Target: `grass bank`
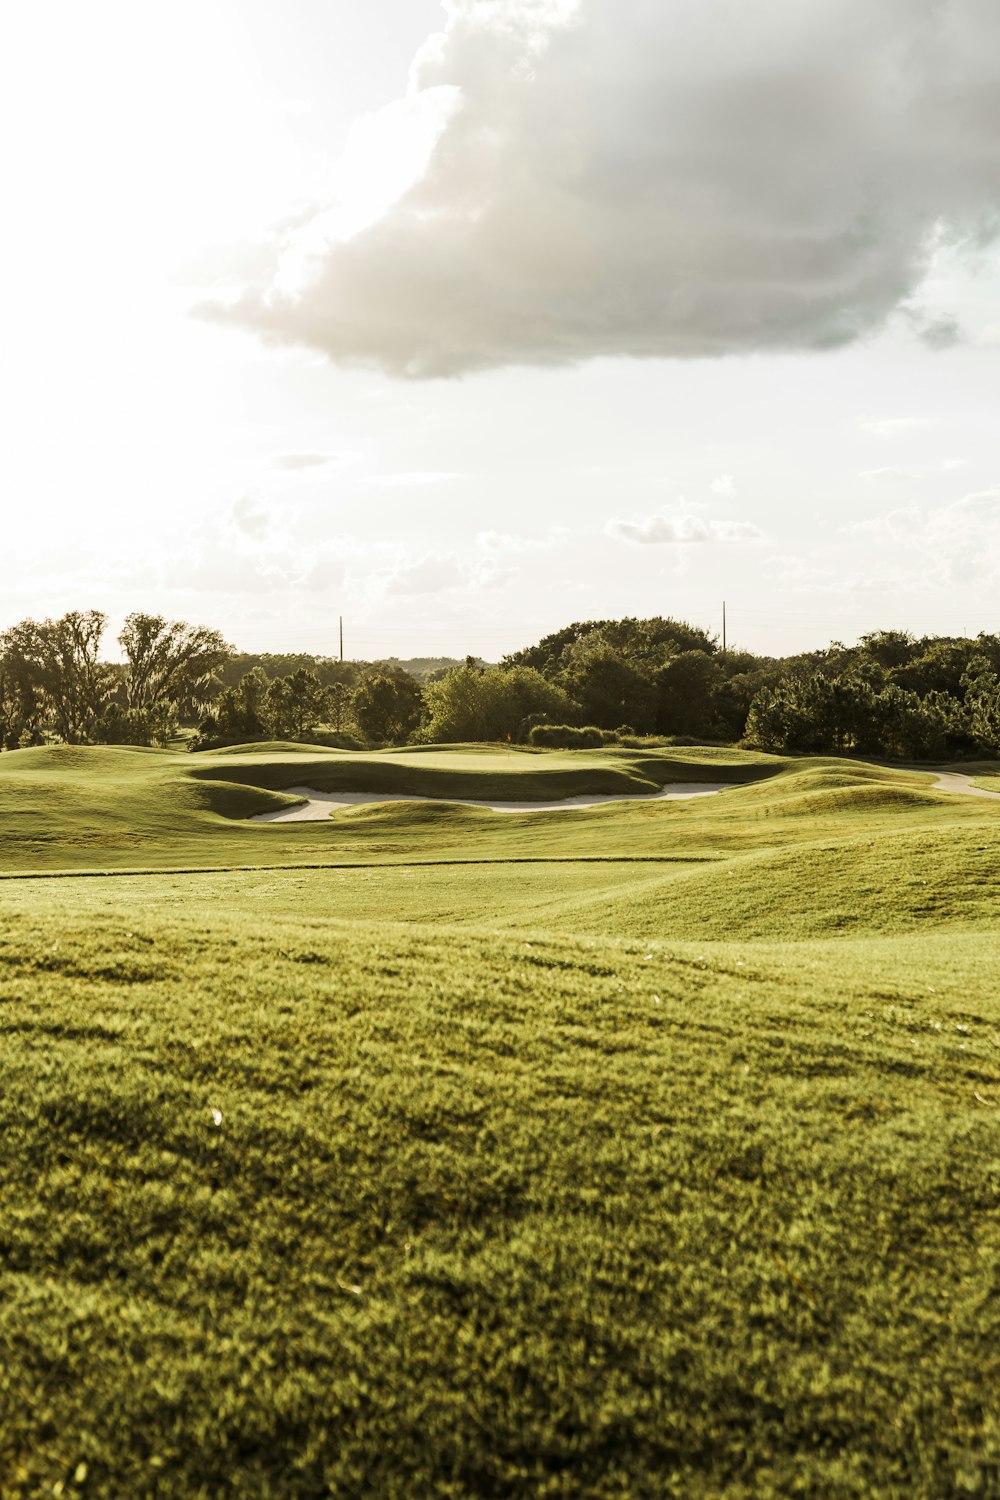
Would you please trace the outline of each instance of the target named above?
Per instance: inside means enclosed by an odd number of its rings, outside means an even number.
[[[888,1500],[995,1494],[999,1483],[1000,1001],[996,987],[998,804],[932,792],[928,775],[826,761],[728,762],[747,779],[715,799],[518,815],[397,804],[285,830],[235,821],[302,779],[297,754],[282,748],[216,757],[258,783],[190,775],[191,756],[113,751],[0,757],[0,1166],[0,1494],[123,1497],[493,1497]],[[425,757],[434,776],[476,774],[463,751]],[[691,751],[682,779],[721,780],[718,755]],[[579,771],[651,777],[614,759]]]

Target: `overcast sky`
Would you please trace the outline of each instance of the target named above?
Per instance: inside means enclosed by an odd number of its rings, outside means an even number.
[[[664,613],[717,630],[725,598],[732,642],[782,653],[893,625],[923,634],[1000,629],[1000,5],[993,0],[227,0],[8,0],[0,14],[0,121],[4,142],[0,626],[73,608],[148,609],[218,627],[241,648],[332,652],[343,613],[348,655],[503,654],[575,619]]]

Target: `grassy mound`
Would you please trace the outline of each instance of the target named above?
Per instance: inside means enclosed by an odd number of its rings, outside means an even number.
[[[270,930],[205,916],[172,922],[135,911],[117,918],[25,916],[0,944],[0,1023],[4,1031],[0,1229],[0,1485],[4,1494],[148,1495],[577,1496],[986,1495],[999,1451],[983,1397],[1000,1330],[992,1273],[1000,1247],[998,1011],[989,945],[778,951],[522,939],[277,923]]]
[[[740,780],[770,773],[782,763],[732,751],[727,771],[693,753],[684,760],[617,750],[579,755],[556,752],[537,755],[493,747],[452,747],[367,754],[300,747],[236,747],[202,754],[101,747],[50,747],[0,756],[0,844],[4,872],[57,871],[333,862],[381,854],[381,841],[363,823],[352,830],[348,822],[287,828],[248,825],[251,815],[288,805],[287,788],[306,785],[320,790],[381,791],[433,797],[536,801],[586,795],[647,796],[669,780]],[[497,830],[490,843],[503,858],[506,835]],[[571,831],[555,840],[572,845],[580,836]],[[419,825],[414,823],[412,844],[419,857]]]
[[[454,747],[360,755],[267,745],[206,754],[64,748],[0,756],[0,1496],[317,1497],[677,1500],[928,1500],[998,1492],[996,1263],[1000,1247],[1000,1005],[996,985],[1000,804],[932,791],[928,773],[816,758],[787,761],[718,750],[569,753]],[[353,790],[392,789],[532,799],[677,780],[731,781],[724,795],[682,803],[633,800],[582,810],[510,814],[436,803],[359,807],[323,824],[259,825],[243,821],[326,770]]]
[[[290,755],[308,755],[312,757],[346,753],[338,749],[317,744],[292,741],[273,740],[271,741],[259,741],[219,747],[210,752],[197,752],[200,762],[208,753],[213,757],[263,755],[284,757]]]
[[[752,760],[731,768],[735,773],[730,779],[699,760],[684,761],[668,756],[654,757],[612,750],[583,755],[558,751],[529,759],[514,751],[500,752],[490,756],[462,750],[451,753],[412,755],[410,751],[331,755],[319,760],[300,754],[293,763],[275,754],[228,756],[221,766],[200,758],[192,773],[200,778],[239,782],[278,791],[294,783],[325,792],[360,791],[480,800],[544,801],[583,795],[648,795],[672,781],[747,780],[769,771]]]

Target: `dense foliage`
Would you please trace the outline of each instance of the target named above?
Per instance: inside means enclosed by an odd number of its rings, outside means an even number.
[[[59,620],[23,621],[0,635],[0,744],[6,749],[52,742],[166,744],[184,724],[198,729],[191,748],[203,749],[265,738],[317,740],[346,745],[480,741],[527,742],[535,729],[553,726],[595,733],[746,744],[770,750],[924,759],[995,753],[1000,747],[1000,637],[939,638],[886,630],[867,634],[858,642],[780,659],[727,649],[699,627],[665,617],[577,622],[492,666],[470,656],[463,663],[440,657],[364,662],[300,654],[238,654],[214,630],[138,613],[129,616],[118,639],[124,661],[110,664],[101,656],[106,617],[95,611],[71,611]],[[533,741],[570,745],[572,737],[558,734]]]
[[[124,660],[115,664],[102,660],[101,649],[107,625],[106,615],[95,611],[70,611],[58,620],[24,620],[0,635],[0,741],[6,750],[56,739],[72,744],[93,741],[141,744],[165,743],[174,731],[179,716],[192,714],[214,684],[216,671],[232,650],[217,631],[142,613],[128,615],[118,639]]]

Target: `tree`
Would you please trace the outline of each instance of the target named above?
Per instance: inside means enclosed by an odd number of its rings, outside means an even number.
[[[208,748],[216,744],[249,742],[263,738],[267,734],[266,717],[266,700],[270,684],[266,674],[258,667],[245,674],[239,684],[222,692],[213,706],[213,711],[202,719],[194,748]]]
[[[303,668],[286,677],[271,680],[265,696],[262,713],[268,732],[276,738],[302,738],[321,722],[326,713],[328,696],[315,672]]]
[[[438,680],[428,684],[424,692],[430,721],[420,737],[431,742],[451,743],[469,741],[525,740],[532,721],[546,718],[563,722],[575,720],[580,708],[563,689],[545,679],[538,671],[528,667],[484,668],[468,661],[464,666],[450,669]]]
[[[651,667],[661,664],[668,656],[684,651],[694,650],[712,654],[717,650],[717,642],[701,628],[667,617],[635,618],[577,622],[543,638],[538,644],[504,658],[502,666],[529,666],[537,669],[548,677],[556,677],[565,669],[580,641],[600,642],[621,658]]]
[[[17,700],[16,714],[27,715],[33,734],[40,734],[44,725],[68,744],[85,741],[111,696],[114,684],[114,670],[99,660],[100,645],[106,626],[106,617],[98,611],[71,611],[57,620],[24,620],[3,634],[2,646],[7,672],[14,684],[10,692],[11,701]],[[29,723],[21,723],[20,739]]]
[[[93,737],[101,743],[147,746],[165,746],[177,735],[179,727],[174,703],[161,699],[145,707],[127,708],[114,701],[108,704],[93,726]]]
[[[872,631],[861,636],[858,649],[860,654],[885,671],[898,669],[911,661],[919,649],[916,639],[908,632],[896,630]]]
[[[728,654],[724,659],[726,671],[731,672],[715,691],[713,704],[720,738],[737,741],[745,734],[750,707],[756,695],[765,689],[773,689],[781,678],[780,669],[775,662],[764,659],[747,658],[746,653]]]
[[[362,734],[371,741],[380,742],[404,740],[419,724],[423,710],[423,696],[419,682],[401,669],[390,669],[367,676],[355,691],[353,706],[355,719]]]
[[[964,692],[963,717],[965,726],[978,748],[992,754],[1000,751],[1000,680],[985,656],[976,656],[970,663],[960,683]]]
[[[351,709],[353,700],[353,694],[351,689],[345,682],[333,682],[327,690],[327,710],[330,724],[336,733],[341,733],[345,729]]]
[[[561,677],[561,685],[579,705],[583,722],[608,730],[629,723],[640,734],[650,732],[654,725],[656,709],[656,690],[650,676],[616,653],[598,633],[590,637],[583,637],[574,644],[569,661]]]
[[[25,622],[22,626],[14,627],[0,636],[0,745],[4,749],[15,749],[24,744],[36,743],[41,739],[45,708],[44,696],[31,649],[33,634],[25,631],[30,625],[33,633],[33,622]]]
[[[657,692],[656,727],[658,732],[669,735],[710,736],[715,728],[714,696],[724,681],[724,674],[718,660],[702,651],[683,651],[669,658],[657,672],[655,682]]]
[[[233,650],[217,631],[180,621],[168,622],[161,616],[133,612],[126,619],[119,640],[127,659],[125,688],[126,708],[144,709],[159,701],[174,702],[182,715],[193,713],[203,704],[219,670]]]

